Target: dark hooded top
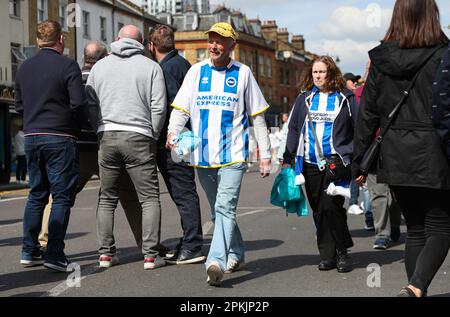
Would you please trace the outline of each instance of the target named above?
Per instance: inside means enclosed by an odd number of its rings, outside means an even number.
[[[450,189],[450,171],[448,161],[432,122],[432,90],[437,70],[446,51],[446,45],[439,45],[441,47],[425,65],[421,67],[436,47],[411,49],[400,49],[397,40],[384,43],[369,52],[372,63],[369,75],[361,101],[355,133],[354,144],[353,177],[359,176],[359,164],[365,152],[369,147],[374,138],[378,128],[383,129],[387,122],[387,118],[418,71],[421,71],[416,81],[392,126],[388,131],[383,141],[377,164],[377,182],[391,185],[440,189]]]

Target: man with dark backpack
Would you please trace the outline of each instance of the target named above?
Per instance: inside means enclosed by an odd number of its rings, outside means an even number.
[[[434,125],[437,133],[441,141],[444,150],[445,150],[448,159],[450,162],[450,43],[446,54],[444,54],[441,64],[438,69],[436,76],[436,79],[433,85],[433,97],[432,116]]]

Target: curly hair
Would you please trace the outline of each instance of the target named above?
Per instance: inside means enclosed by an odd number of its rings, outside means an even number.
[[[328,56],[320,56],[315,58],[312,62],[307,65],[303,72],[302,77],[300,84],[300,91],[306,91],[311,90],[314,86],[314,82],[312,73],[313,65],[316,63],[320,62],[324,63],[327,67],[327,81],[324,90],[329,91],[341,91],[346,88],[346,84],[342,74],[340,70],[332,58]]]

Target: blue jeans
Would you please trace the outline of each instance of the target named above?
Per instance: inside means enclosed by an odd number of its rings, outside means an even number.
[[[207,267],[212,261],[217,261],[224,272],[227,266],[228,257],[238,260],[244,261],[244,242],[240,231],[236,221],[236,212],[242,180],[247,168],[246,162],[233,165],[224,167],[217,169],[198,169],[198,176],[201,184],[207,196],[211,208],[212,218],[215,223],[213,238],[206,263]]]
[[[373,220],[373,215],[370,197],[369,192],[367,187],[363,187],[365,188],[361,188],[361,192],[363,195],[364,209],[364,213],[366,221],[369,220]],[[359,196],[360,192],[360,187],[357,183],[352,181],[350,185],[351,195],[351,197],[349,201],[349,205],[358,205]]]
[[[69,137],[44,135],[25,137],[25,148],[29,178],[30,191],[24,213],[23,228],[24,234],[23,238],[22,257],[26,257],[39,255],[40,246],[38,240],[38,236],[41,228],[44,209],[48,202],[50,193],[53,199],[49,222],[48,242],[45,257],[49,259],[65,259],[64,250],[64,241],[70,217],[70,210],[74,203],[79,172],[79,165],[78,148],[75,140]]]
[[[364,208],[364,213],[366,221],[373,221],[373,217],[372,206],[369,191],[367,186],[363,187],[365,188],[361,188],[361,193],[363,194]]]

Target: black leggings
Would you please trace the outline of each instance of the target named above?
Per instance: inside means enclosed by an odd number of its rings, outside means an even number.
[[[444,261],[450,248],[450,191],[410,187],[403,187],[391,186],[393,192],[399,204],[406,221],[407,229],[407,237],[405,255],[405,264],[409,283],[425,292]]]

